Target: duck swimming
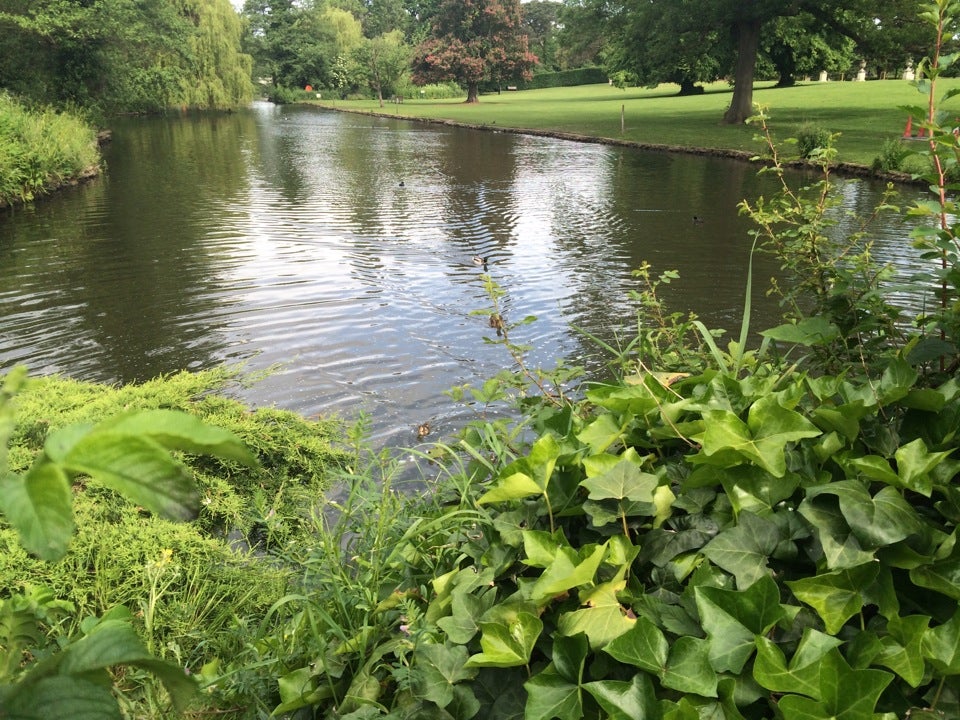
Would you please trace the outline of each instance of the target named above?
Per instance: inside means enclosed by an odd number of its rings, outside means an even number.
[[[692,218],[693,224],[697,225],[705,223],[704,222],[704,218],[700,217],[701,216],[694,215]]]
[[[480,256],[473,256],[473,262],[475,265],[487,267],[488,259],[489,258]]]

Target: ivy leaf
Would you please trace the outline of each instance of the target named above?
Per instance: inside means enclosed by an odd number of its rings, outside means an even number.
[[[776,525],[749,512],[741,512],[736,526],[724,530],[702,548],[701,552],[715,564],[736,576],[738,588],[747,588],[769,572],[767,558],[774,553],[780,541],[780,532]]]
[[[955,600],[960,600],[960,557],[952,557],[930,565],[924,565],[909,570],[910,579],[915,585],[935,591]]]
[[[606,553],[606,544],[584,548],[586,557],[582,560],[572,548],[561,548],[555,555],[553,560],[533,585],[527,590],[530,600],[538,604],[576,587],[593,583],[598,569]]]
[[[641,515],[650,516],[656,514],[655,495],[660,480],[654,475],[642,472],[631,460],[622,460],[605,473],[580,482],[580,486],[588,491],[589,502],[584,504],[584,509],[591,517],[596,525],[600,526],[621,518]]]
[[[839,502],[836,497],[825,493],[818,496],[808,489],[808,495],[799,506],[798,511],[809,523],[813,532],[820,542],[828,569],[839,569],[859,566],[874,560],[874,553],[863,548],[860,542],[851,530],[839,506]]]
[[[584,684],[583,688],[590,693],[606,714],[607,720],[636,720],[640,718],[657,718],[660,713],[658,701],[655,694],[653,684],[649,676],[642,672],[634,674],[629,682],[610,680],[597,681]]]
[[[707,697],[717,697],[717,675],[712,666],[710,658],[711,644],[707,639],[684,636],[677,639],[671,646],[666,668],[662,675],[662,684],[666,687],[685,693],[692,693]]]
[[[552,650],[552,657],[553,665],[558,675],[572,683],[579,684],[581,680],[585,661],[589,651],[589,643],[585,634],[580,633],[572,636],[561,636],[554,639]]]
[[[819,700],[793,695],[785,695],[778,703],[783,716],[792,720],[871,720],[880,695],[893,678],[892,674],[885,671],[870,669],[851,669],[836,648],[824,656],[821,666]]]
[[[617,422],[613,415],[609,413],[602,413],[577,434],[577,439],[589,448],[593,454],[598,454],[603,452],[621,437],[623,429]]]
[[[864,548],[877,548],[893,544],[922,531],[922,524],[914,508],[892,487],[883,487],[873,498],[863,483],[856,480],[845,480],[807,489],[807,499],[826,494],[838,497],[840,510],[853,534]]]
[[[833,635],[837,634],[849,618],[858,613],[866,603],[863,593],[864,589],[875,581],[880,571],[879,563],[870,562],[856,567],[786,582],[799,600],[812,607],[824,621],[827,633]]]
[[[40,460],[24,475],[0,472],[0,507],[6,519],[18,532],[23,546],[30,552],[47,561],[54,561],[63,558],[75,529],[72,510],[72,497],[69,481],[66,475],[57,465]]]
[[[527,665],[535,643],[543,628],[543,623],[537,616],[528,612],[522,611],[515,614],[512,620],[502,620],[494,622],[482,622],[478,623],[482,633],[480,642],[482,652],[472,656],[467,660],[466,667],[510,667]]]
[[[568,681],[548,669],[532,678],[523,685],[528,693],[524,716],[525,720],[550,720],[555,717],[561,720],[581,720],[583,712],[579,685]]]
[[[772,577],[766,575],[748,588],[738,591],[727,590],[715,587],[699,586],[695,588],[695,598],[703,626],[710,642],[710,657],[713,667],[719,672],[730,671],[739,674],[755,646],[756,638],[765,634],[786,615],[779,601],[779,589]]]
[[[487,604],[479,597],[470,593],[458,592],[453,595],[451,606],[451,615],[437,620],[437,625],[447,636],[451,642],[458,644],[465,644],[472,640],[479,630],[476,618],[480,617],[487,608]]]
[[[960,610],[958,610],[949,621],[934,628],[927,629],[923,636],[922,645],[924,656],[929,660],[932,667],[941,675],[960,675]]]
[[[417,670],[415,685],[416,694],[444,708],[454,700],[454,686],[460,681],[470,679],[476,675],[476,671],[471,671],[465,667],[469,655],[465,647],[433,643],[421,643],[416,647],[415,656]]]
[[[934,482],[930,472],[945,459],[950,455],[952,451],[929,452],[926,445],[922,439],[917,439],[897,449],[895,455],[899,479],[903,486],[927,497],[931,495]]]
[[[776,644],[768,638],[759,638],[757,646],[757,655],[754,665],[753,676],[762,687],[777,693],[794,693],[807,695],[820,700],[820,678],[821,660],[827,653],[841,645],[843,641],[807,627],[795,653],[788,666],[782,652]]]
[[[891,669],[912,687],[916,688],[923,679],[925,666],[922,650],[922,645],[930,618],[929,616],[919,616],[915,615],[902,618],[895,616],[888,621],[887,629],[890,634],[881,639],[882,648],[874,663]]]
[[[742,462],[753,462],[777,478],[783,477],[786,472],[786,447],[790,442],[818,435],[822,432],[801,414],[780,405],[777,395],[771,394],[763,397],[751,406],[746,424],[730,410],[708,410],[704,412],[706,428],[701,438],[702,454],[707,457],[719,454],[719,464],[725,464],[731,452],[740,456]]]
[[[542,435],[534,444],[527,457],[518,460],[504,468],[492,488],[478,499],[478,503],[482,504],[519,499],[533,495],[544,495],[549,481],[561,452],[559,445],[552,435]]]
[[[656,625],[644,616],[640,616],[629,630],[615,639],[602,649],[621,663],[630,664],[657,676],[661,675],[666,668],[669,651],[669,645],[664,635]]]
[[[614,580],[598,585],[588,593],[581,593],[581,603],[587,607],[560,615],[558,628],[562,634],[570,636],[583,632],[588,637],[592,648],[601,648],[629,630],[637,621],[626,615],[623,607],[615,594],[625,588],[625,582],[622,578]]]

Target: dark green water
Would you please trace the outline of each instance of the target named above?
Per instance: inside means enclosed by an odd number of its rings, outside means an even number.
[[[317,111],[259,104],[248,111],[214,118],[128,120],[115,125],[104,178],[50,200],[0,216],[0,370],[25,363],[34,374],[57,373],[110,383],[144,380],[160,374],[242,361],[250,371],[277,365],[274,375],[239,394],[253,404],[285,407],[305,414],[370,412],[379,442],[414,444],[414,426],[430,420],[438,435],[454,431],[470,413],[442,394],[454,384],[478,383],[511,363],[503,351],[483,341],[491,333],[486,316],[470,314],[489,306],[476,256],[488,257],[488,272],[507,292],[502,304],[508,321],[535,314],[537,322],[519,329],[511,339],[533,346],[531,362],[552,366],[559,356],[599,368],[598,352],[572,328],[578,327],[612,342],[616,331],[635,321],[627,293],[635,285],[630,272],[646,259],[659,271],[678,268],[682,279],[668,289],[673,309],[696,312],[711,326],[739,330],[749,248],[748,223],[736,213],[739,200],[773,190],[750,164]],[[770,326],[778,315],[761,291],[775,268],[764,257],[757,260],[754,328]],[[905,263],[906,231],[894,221],[876,244],[879,257]],[[848,209],[870,208],[880,187],[858,181],[844,188]]]

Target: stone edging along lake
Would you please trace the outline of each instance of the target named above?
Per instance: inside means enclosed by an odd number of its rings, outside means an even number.
[[[466,123],[453,120],[404,115],[388,112],[345,108],[308,101],[300,104],[341,112],[393,119],[458,127],[468,129],[553,138],[578,142],[626,147],[655,152],[678,153],[726,158],[748,162],[759,161],[757,153],[730,149],[680,146],[635,141],[557,131],[521,128],[495,125]],[[868,166],[854,163],[841,162],[831,166],[831,171],[842,176],[887,180],[902,184],[928,184],[907,173],[889,171],[883,172],[875,171]],[[811,163],[801,160],[783,162],[784,167],[801,169],[815,167]]]

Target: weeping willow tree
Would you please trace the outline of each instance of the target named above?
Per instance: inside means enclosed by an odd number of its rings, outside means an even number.
[[[228,108],[249,101],[253,92],[251,80],[252,61],[249,55],[240,53],[241,31],[240,17],[228,0],[181,0],[179,4],[184,15],[194,21],[195,29],[189,36],[189,50],[185,59],[185,71],[180,79],[180,104],[189,107]]]
[[[228,0],[79,0],[0,0],[0,88],[37,101],[90,108],[104,113],[157,111],[172,107],[225,108],[245,103],[252,95],[249,58],[240,51],[240,19]]]

